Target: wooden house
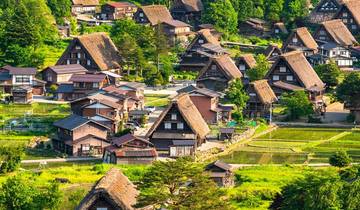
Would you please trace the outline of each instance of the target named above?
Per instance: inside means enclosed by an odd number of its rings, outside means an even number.
[[[103,150],[105,147],[110,145],[107,139],[109,128],[102,124],[84,117],[72,114],[74,115],[70,116],[55,122],[54,126],[57,130],[55,135],[52,140],[54,149],[67,154],[71,156],[81,156],[98,155],[103,154]]]
[[[215,91],[205,88],[199,88],[191,85],[181,89],[176,92],[181,93],[187,93],[190,97],[190,98],[194,105],[195,105],[206,122],[210,124],[215,124],[221,121],[228,121],[230,120],[229,115],[227,110],[225,111],[222,109],[219,103],[219,99],[223,95]]]
[[[126,90],[120,89],[124,86],[120,86],[118,87],[113,85],[109,85],[101,90],[109,95],[117,96],[121,98],[125,98],[124,97],[128,99],[127,106],[127,110],[129,111],[143,109],[145,104],[145,98],[143,94],[143,90],[141,91],[142,90],[132,89]]]
[[[101,6],[101,10],[100,19],[103,20],[113,20],[128,19],[132,19],[134,15],[138,8],[137,6],[129,2],[108,2]]]
[[[150,164],[157,159],[157,153],[152,143],[145,139],[135,136],[132,134],[127,134],[120,137],[113,137],[111,141],[111,145],[105,148],[105,152],[103,158],[104,162],[108,163],[117,164]]]
[[[222,141],[227,140],[231,140],[235,134],[235,130],[237,129],[233,128],[220,128],[219,130],[218,139]]]
[[[309,56],[317,53],[318,51],[318,45],[306,27],[302,27],[294,30],[287,39],[283,45],[282,50],[284,52],[288,52],[296,50],[301,51],[303,52],[305,56]]]
[[[269,85],[267,81],[268,80],[259,80],[250,83],[246,90],[249,96],[244,113],[245,115],[251,118],[269,118],[272,106],[273,103],[277,102],[277,98],[275,94]]]
[[[203,29],[198,31],[195,37],[188,46],[185,52],[181,57],[180,66],[180,70],[187,71],[200,71],[208,62],[211,57],[226,54],[228,54],[226,50],[220,46],[220,42],[212,33],[210,29]]]
[[[37,71],[35,68],[25,68],[19,67],[5,66],[0,68],[0,91],[9,94],[13,97],[13,93],[16,88],[15,94],[17,99],[13,98],[14,102],[21,103],[29,103],[32,99],[32,95],[43,95],[45,92],[45,84],[46,82],[36,78],[35,76]]]
[[[315,40],[316,40],[321,43],[327,43],[331,42],[343,47],[349,48],[358,43],[352,34],[348,29],[344,23],[339,19],[334,19],[336,20],[332,20],[324,22],[321,25],[317,30],[314,35]]]
[[[75,209],[78,210],[135,210],[135,207],[133,207],[137,201],[136,199],[139,194],[135,186],[120,170],[116,168],[112,168],[107,172],[105,176],[101,178],[85,197],[84,197],[80,203]]]
[[[230,187],[234,185],[235,184],[234,175],[232,168],[229,164],[226,163],[219,160],[216,161],[206,166],[205,171],[209,173],[210,178],[220,187]]]
[[[86,69],[82,66],[79,64],[73,64],[69,65],[62,65],[52,66],[48,67],[41,72],[43,81],[46,81],[46,85],[49,87],[53,84],[57,84],[69,82],[70,78],[75,74],[83,74],[87,73],[87,69]]]
[[[201,14],[204,9],[203,4],[201,0],[174,0],[172,4],[170,10],[171,13],[174,18],[174,19],[182,21],[187,23],[195,27],[201,22]]]
[[[71,12],[74,14],[94,14],[96,13],[96,9],[100,4],[99,5],[99,0],[72,0]]]
[[[246,36],[256,36],[264,38],[269,37],[271,31],[265,21],[257,18],[250,18],[240,23],[239,24],[239,33]]]
[[[249,79],[246,73],[249,70],[255,67],[256,65],[256,61],[253,55],[251,54],[244,54],[246,55],[242,55],[238,58],[237,59],[237,65],[239,69],[243,76],[243,82],[244,84],[248,84],[249,83]]]
[[[73,89],[72,98],[73,100],[84,97],[90,93],[95,92],[101,89],[109,84],[109,80],[105,74],[76,74],[72,75],[69,81],[73,83]]]
[[[163,22],[170,21],[174,20],[173,19],[168,9],[163,5],[147,5],[149,6],[144,6],[140,7],[136,13],[134,15],[134,19],[137,23],[142,24],[153,26],[157,25]]]
[[[336,19],[341,19],[342,21],[347,27],[352,34],[356,36],[360,34],[360,1],[356,0],[346,0],[343,5],[334,17]]]
[[[284,23],[282,22],[276,22],[278,23],[274,23],[271,30],[272,35],[278,37],[282,37],[283,35],[287,35],[289,33]]]
[[[109,36],[105,33],[91,33],[93,34],[84,35],[74,38],[69,45],[58,61],[56,65],[61,65],[80,64],[85,68],[91,71],[120,71],[120,58],[117,49],[112,41]]]
[[[166,36],[168,40],[170,46],[174,46],[179,43],[183,46],[188,46],[189,42],[193,37],[195,33],[191,31],[191,26],[188,24],[184,22],[177,20],[168,20],[161,23],[161,28]]]
[[[265,78],[268,79],[270,85],[275,93],[275,95],[279,98],[283,92],[301,90],[305,90],[309,95],[309,99],[318,107],[323,106],[323,96],[325,89],[325,84],[321,80],[305,57],[301,51],[294,51],[280,55],[266,75]]]
[[[229,82],[235,79],[242,77],[242,74],[232,59],[227,55],[224,55],[213,58],[211,58],[207,65],[201,70],[196,80],[197,87],[210,89],[216,91],[224,91],[228,86]]]
[[[198,110],[187,94],[183,93],[174,98],[171,102],[154,123],[146,135],[150,142],[153,143],[157,151],[165,154],[171,157],[190,156],[194,155],[196,148],[206,141],[206,135],[211,131]]]
[[[263,54],[264,54],[269,62],[271,62],[275,61],[278,56],[282,54],[282,50],[276,45],[269,45],[265,50]]]
[[[335,62],[339,68],[343,69],[344,70],[352,70],[353,68],[353,60],[350,49],[337,44],[333,42],[330,42],[320,45],[319,49],[319,53],[308,57],[309,62],[314,66],[321,64],[327,64],[331,62]]]
[[[316,24],[320,24],[323,22],[327,21],[332,20],[337,13],[341,8],[343,4],[344,0],[321,0],[317,5],[311,12],[309,16],[309,22]]]

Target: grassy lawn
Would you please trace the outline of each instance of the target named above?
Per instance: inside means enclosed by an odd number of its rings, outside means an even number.
[[[61,203],[60,208],[65,210],[70,209],[74,209],[80,201],[96,182],[98,180],[112,167],[116,167],[121,169],[126,176],[132,181],[136,183],[140,178],[145,171],[147,166],[137,165],[118,165],[96,164],[86,163],[88,164],[72,164],[68,166],[62,166],[54,168],[49,167],[44,169],[32,171],[32,170],[19,171],[14,173],[0,176],[0,183],[4,182],[8,177],[16,174],[20,174],[24,177],[30,177],[35,180],[35,184],[42,186],[47,182],[51,182],[56,178],[64,178],[69,180],[71,182],[63,184],[60,184],[60,188],[63,193],[63,198]]]
[[[287,163],[303,163],[307,162],[314,163],[327,163],[329,156],[340,150],[345,150],[356,162],[360,161],[360,131],[331,128],[287,128],[283,127],[256,138],[244,146],[240,146],[236,151],[231,154],[221,157],[222,160],[231,163],[249,163],[253,164],[257,163],[262,164],[276,163],[280,164]]]
[[[169,101],[169,95],[166,95],[148,94],[146,95],[145,96],[145,105],[148,106],[162,107],[168,105]]]
[[[237,209],[242,210],[267,210],[277,192],[280,192],[281,188],[289,183],[295,179],[304,177],[307,173],[313,173],[317,170],[322,170],[320,169],[315,169],[307,167],[281,166],[260,166],[256,167],[252,167],[243,169],[236,171],[237,183],[235,187],[228,189],[228,194],[232,201],[233,206]],[[328,170],[334,170],[332,169],[327,169]]]
[[[42,69],[47,67],[55,65],[58,60],[61,56],[67,47],[70,42],[70,40],[64,40],[60,41],[54,45],[44,45],[39,49],[38,50],[44,54],[45,55],[47,55],[44,58],[44,63],[41,67]]]

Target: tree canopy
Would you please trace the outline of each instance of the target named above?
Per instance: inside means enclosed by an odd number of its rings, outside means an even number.
[[[351,104],[356,106],[356,104],[360,105],[360,99],[359,101],[360,93],[360,74],[354,72],[347,75],[341,84],[337,86],[336,93],[337,98],[342,102],[350,103]]]
[[[291,120],[300,118],[302,116],[307,116],[313,113],[313,106],[309,99],[307,94],[303,91],[293,91],[295,92],[287,93],[283,93],[281,98],[280,103],[284,105],[288,114],[289,119],[291,119]]]
[[[260,54],[256,56],[256,66],[253,68],[247,71],[247,76],[249,77],[250,81],[254,81],[263,79],[270,68],[270,65],[268,61],[265,56],[266,55]]]
[[[340,69],[335,62],[331,62],[328,64],[316,65],[314,69],[322,81],[329,87],[334,87],[338,85],[339,83],[339,76],[341,75],[341,71]]]

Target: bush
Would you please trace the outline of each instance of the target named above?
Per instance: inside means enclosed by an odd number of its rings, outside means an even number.
[[[0,160],[2,161],[0,165],[0,173],[6,173],[15,171],[20,165],[21,163],[22,158],[24,155],[24,147],[18,146],[20,147],[0,147]]]
[[[352,161],[352,160],[349,156],[345,151],[344,151],[335,152],[337,153],[331,156],[330,155],[329,161],[330,165],[338,167],[344,167],[350,165],[350,164]]]

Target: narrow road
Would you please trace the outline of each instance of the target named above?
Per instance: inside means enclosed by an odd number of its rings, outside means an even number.
[[[286,164],[228,164],[234,169],[235,169],[247,167],[266,166],[266,165],[277,166],[283,166]],[[290,164],[293,166],[302,166],[319,167],[327,167],[331,165],[328,163],[311,163],[309,164]],[[351,163],[351,165],[359,165],[360,163]]]
[[[69,162],[86,161],[100,160],[103,158],[101,157],[75,157],[71,158],[59,158],[45,159],[27,160],[22,160],[21,162],[22,164],[39,163],[57,162]]]

